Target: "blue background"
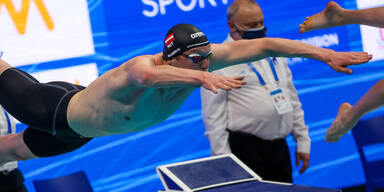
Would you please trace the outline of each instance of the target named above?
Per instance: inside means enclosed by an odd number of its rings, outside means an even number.
[[[33,192],[32,180],[56,177],[80,170],[85,170],[95,191],[129,191],[152,192],[163,188],[155,170],[156,166],[209,156],[210,150],[208,141],[204,135],[204,128],[201,117],[200,94],[198,89],[175,114],[161,124],[136,133],[98,138],[76,151],[56,157],[19,162],[20,167],[25,176],[28,189]],[[157,11],[151,5],[159,5],[159,0],[115,0],[111,1],[95,0],[88,0],[88,4],[96,53],[90,56],[27,65],[20,68],[29,72],[43,71],[49,69],[80,65],[92,62],[97,63],[99,75],[138,55],[162,52],[162,41],[167,30],[175,24],[182,23],[193,23],[206,33],[211,42],[220,43],[226,38],[228,31],[226,23],[226,7],[233,1],[219,0],[176,0],[162,0],[172,4],[165,6],[165,14],[159,12],[153,17],[146,17],[142,11]],[[339,188],[361,184],[365,182],[360,160],[352,137],[349,133],[337,143],[331,144],[323,142],[325,133],[336,114],[339,105],[345,101],[354,103],[378,80],[384,77],[383,61],[353,67],[354,75],[347,75],[336,73],[323,63],[312,60],[294,60],[290,60],[295,83],[304,108],[306,122],[309,126],[312,145],[310,168],[302,175],[298,174],[298,168],[294,168],[294,182],[298,184],[332,188]],[[265,23],[268,29],[268,36],[295,39],[304,39],[331,34],[338,38],[338,42],[325,47],[340,51],[362,51],[362,45],[359,27],[354,25],[298,34],[298,26],[305,17],[321,11],[328,1],[302,0],[290,0],[276,1],[258,0],[265,14]],[[176,2],[182,2],[186,5],[192,2],[204,2],[204,7],[198,4],[191,10],[186,12],[180,9]],[[356,0],[340,0],[336,2],[348,9],[356,9]],[[288,140],[294,162],[295,144],[290,136]],[[375,116],[383,113],[382,108],[366,116]],[[19,130],[23,129],[24,125],[18,125]],[[216,2],[215,7],[210,2]]]

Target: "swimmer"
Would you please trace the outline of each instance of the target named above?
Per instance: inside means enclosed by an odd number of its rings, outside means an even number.
[[[297,41],[275,38],[267,38],[251,40],[245,40],[222,44],[210,44],[205,34],[191,24],[179,24],[170,29],[165,38],[163,53],[148,55],[138,56],[107,72],[98,78],[87,87],[79,86],[64,82],[58,82],[40,83],[30,75],[9,65],[4,61],[0,59],[0,103],[6,110],[23,123],[29,126],[26,130],[17,134],[6,136],[0,138],[0,165],[10,161],[18,161],[58,155],[75,150],[88,142],[95,137],[136,132],[157,124],[165,120],[177,110],[197,87],[202,86],[215,93],[220,89],[229,90],[240,87],[245,84],[242,77],[228,77],[212,74],[210,71],[233,65],[262,59],[269,56],[304,57],[316,59],[324,62],[337,71],[348,73],[352,72],[347,66],[368,62],[372,58],[369,54],[362,52],[337,52],[327,49],[319,48]]]

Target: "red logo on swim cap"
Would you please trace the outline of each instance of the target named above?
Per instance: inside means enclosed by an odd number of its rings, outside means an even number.
[[[173,33],[169,34],[165,39],[165,43],[164,41],[165,45],[166,46],[167,46],[175,40],[174,38],[174,34]]]

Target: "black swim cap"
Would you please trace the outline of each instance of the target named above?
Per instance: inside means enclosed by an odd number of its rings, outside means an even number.
[[[207,38],[203,32],[192,24],[178,24],[171,28],[166,35],[165,40],[164,38],[163,59],[166,60],[171,60],[171,59],[180,55],[184,52],[190,49],[197,47],[204,46],[209,44],[209,42]]]

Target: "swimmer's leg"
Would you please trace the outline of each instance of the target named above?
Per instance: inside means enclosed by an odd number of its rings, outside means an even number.
[[[21,161],[38,158],[55,156],[76,150],[84,145],[89,142],[93,138],[88,138],[84,139],[74,142],[65,142],[59,139],[53,135],[47,132],[37,129],[29,127],[24,131],[16,134],[0,137],[0,166],[5,163],[12,161]]]
[[[15,161],[22,161],[30,159],[39,158],[31,152],[25,143],[23,138],[24,132],[25,131],[15,134],[8,135],[0,137],[0,166],[8,162]]]
[[[330,1],[324,10],[316,14],[309,17],[306,17],[306,21],[299,25],[300,27],[300,33],[302,33],[313,30],[319,29],[323,29],[335,26],[338,26],[347,24],[348,23],[343,23],[345,9],[344,9],[339,5],[336,2]]]
[[[30,126],[41,127],[47,127],[51,126],[49,121],[53,115],[49,113],[47,106],[47,100],[51,97],[45,96],[50,93],[44,88],[47,87],[40,83],[33,77],[27,73],[21,70],[14,68],[7,68],[0,76],[0,90],[2,90],[0,96],[0,104],[14,117],[23,123]]]

